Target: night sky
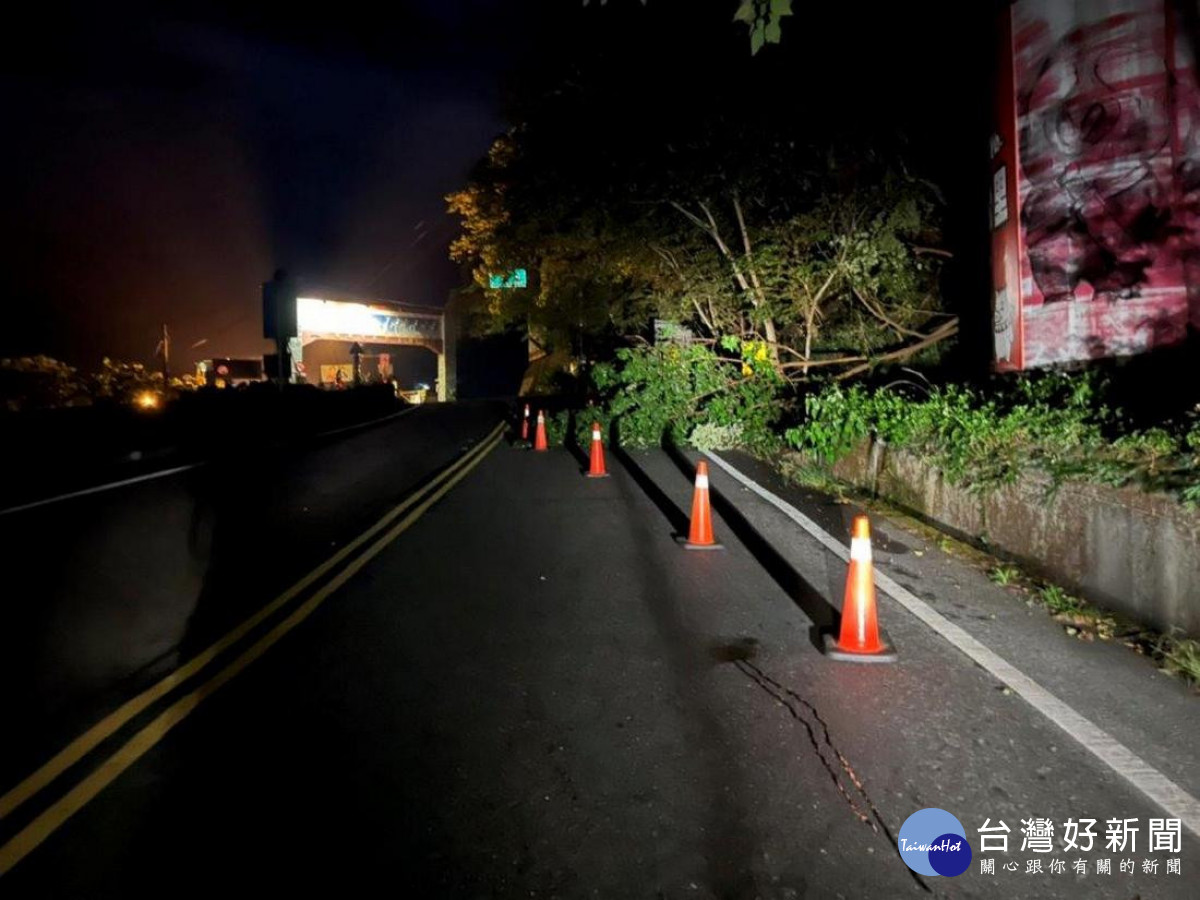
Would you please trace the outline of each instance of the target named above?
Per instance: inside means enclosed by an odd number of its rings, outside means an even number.
[[[529,64],[569,61],[572,55],[605,55],[613,66],[643,66],[652,92],[655,69],[747,63],[746,30],[730,21],[737,3],[612,0],[606,7],[569,0],[522,2],[495,0],[399,0],[387,5],[320,4],[305,13],[300,5],[106,4],[85,11],[47,4],[32,20],[8,23],[10,40],[0,77],[7,128],[0,152],[4,203],[0,204],[5,322],[0,328],[0,355],[43,352],[89,368],[103,355],[150,361],[161,321],[169,322],[179,363],[203,357],[261,354],[259,284],[281,265],[307,283],[355,294],[441,305],[461,276],[445,258],[454,223],[444,212],[443,195],[463,184],[470,168],[503,129],[506,90]],[[779,113],[812,116],[816,132],[828,116],[914,130],[933,160],[952,170],[951,199],[962,222],[984,221],[987,88],[989,14],[971,4],[893,5],[882,15],[875,4],[797,4],[780,47],[769,47],[755,60],[781,99]],[[634,41],[635,55],[624,45],[639,28],[654,32],[654,41]]]

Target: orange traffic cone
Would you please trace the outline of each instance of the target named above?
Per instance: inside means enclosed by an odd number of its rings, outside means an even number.
[[[590,467],[586,477],[595,478],[604,478],[609,476],[606,470],[600,424],[594,421],[592,428],[592,436],[590,456]]]
[[[700,461],[697,466],[689,533],[686,538],[677,535],[676,541],[688,550],[706,550],[723,549],[723,546],[715,541],[713,533],[709,486],[709,478],[707,461]]]
[[[534,451],[548,451],[548,444],[545,427],[544,411],[539,410],[537,417]]]
[[[839,633],[836,641],[831,633],[825,635],[826,654],[831,658],[845,661],[868,662],[891,662],[896,660],[896,653],[885,633],[878,626],[869,521],[866,515],[858,515],[853,521],[849,567]]]
[[[521,428],[521,441],[528,441],[529,433],[530,405],[525,403]]]

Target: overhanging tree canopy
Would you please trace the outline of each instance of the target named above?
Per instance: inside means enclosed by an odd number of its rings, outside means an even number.
[[[806,123],[757,98],[748,80],[721,81],[702,72],[683,72],[653,96],[639,96],[636,76],[595,78],[576,71],[522,107],[521,121],[494,144],[466,187],[447,198],[463,225],[451,255],[472,268],[486,321],[498,326],[523,323],[561,344],[576,335],[639,334],[652,316],[686,320],[702,338],[715,342],[723,336],[763,342],[779,372],[794,380],[817,373],[856,374],[880,360],[902,360],[955,334],[957,321],[942,310],[937,275],[946,255],[940,248],[938,191],[905,169],[900,152],[855,138],[811,134]],[[530,270],[530,287],[524,290],[490,290],[487,276],[520,266]]]

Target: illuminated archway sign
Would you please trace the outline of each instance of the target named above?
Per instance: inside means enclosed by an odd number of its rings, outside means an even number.
[[[322,340],[423,347],[438,355],[438,400],[447,400],[452,392],[448,383],[447,346],[444,312],[433,308],[378,302],[367,303],[300,297],[297,301],[297,326],[300,347]]]

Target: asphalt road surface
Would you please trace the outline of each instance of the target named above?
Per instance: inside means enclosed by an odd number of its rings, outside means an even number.
[[[4,602],[0,603],[0,702],[10,726],[0,746],[0,782],[11,783],[104,712],[177,667],[332,554],[493,426],[504,410],[500,404],[459,404],[440,408],[418,408],[375,426],[311,440],[289,449],[251,452],[158,478],[0,516],[0,552],[5,580]]]
[[[718,515],[724,552],[687,553],[673,539],[691,492],[687,474],[661,451],[609,459],[610,479],[583,479],[578,458],[560,449],[539,455],[497,442],[495,407],[453,406],[430,410],[244,471],[212,471],[97,497],[24,526],[0,520],[53,601],[5,627],[5,703],[19,712],[17,749],[6,752],[6,786],[16,784],[89,726],[117,715],[282,591],[285,600],[197,671],[115,725],[12,810],[0,803],[0,897],[119,898],[212,896],[746,898],[853,897],[1195,897],[1200,846],[1186,833],[1179,854],[1143,852],[1147,819],[1164,813],[915,619],[888,623],[905,656],[894,667],[834,664],[819,652],[811,630],[839,602],[836,561],[817,553],[791,583],[763,562],[762,549]],[[1003,811],[1019,847],[1021,825],[1012,814],[1141,818],[1143,843],[1133,858],[1159,857],[1157,875],[1097,875],[1052,874],[921,878],[896,853],[897,831],[908,815],[927,805],[960,811],[973,846],[983,817]],[[207,563],[124,595],[154,594],[134,613],[104,599],[135,567],[103,561],[133,535],[158,563],[198,529]],[[288,597],[286,589],[341,548],[345,556]],[[50,539],[65,519],[73,530],[62,555],[38,548]],[[101,577],[109,587],[72,604],[80,580]],[[1182,876],[1165,873],[1166,856],[1182,857]]]

